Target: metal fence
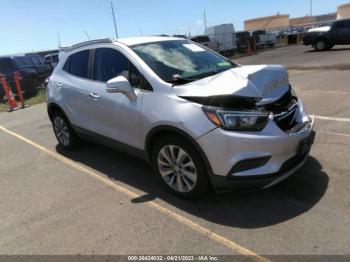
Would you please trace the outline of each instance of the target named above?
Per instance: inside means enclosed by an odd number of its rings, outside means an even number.
[[[295,44],[301,44],[303,35],[302,33],[290,34],[282,34],[280,35],[276,34],[268,33],[270,36],[270,41],[265,41],[260,39],[260,36],[252,36],[247,32],[238,32],[234,34],[225,33],[221,34],[214,34],[191,37],[192,40],[201,44],[207,47],[228,57],[232,57],[235,53],[250,54],[254,54],[257,50],[275,47],[281,47],[290,45]]]

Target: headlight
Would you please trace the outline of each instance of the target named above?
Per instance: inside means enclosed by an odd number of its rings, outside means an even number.
[[[235,131],[261,131],[266,125],[268,121],[269,117],[268,113],[255,112],[235,111],[228,111],[220,109],[208,107],[203,107],[203,110],[211,122],[220,127],[224,129]]]

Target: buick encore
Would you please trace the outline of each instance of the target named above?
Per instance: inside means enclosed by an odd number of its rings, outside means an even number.
[[[179,196],[191,198],[202,196],[212,187],[218,191],[227,191],[239,187],[267,188],[280,182],[302,167],[307,159],[315,137],[314,120],[305,110],[303,103],[296,95],[289,82],[287,71],[282,65],[267,65],[241,66],[206,48],[191,41],[178,38],[162,37],[140,37],[117,40],[105,39],[90,41],[75,45],[59,54],[59,62],[48,82],[47,93],[47,107],[55,135],[60,145],[67,150],[76,148],[80,139],[88,139],[145,159],[153,166],[156,173],[167,188]]]

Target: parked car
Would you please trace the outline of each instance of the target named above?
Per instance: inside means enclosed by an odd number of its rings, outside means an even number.
[[[50,65],[45,64],[43,59],[41,56],[37,55],[27,55],[21,58],[21,59],[25,60],[28,66],[31,67],[35,69],[40,80],[42,82],[52,73],[53,69]]]
[[[234,55],[235,51],[237,50],[236,37],[234,26],[233,24],[221,24],[223,25],[218,25],[206,28],[204,34],[204,35],[208,35],[209,37],[212,41],[216,41],[218,44],[218,51],[222,54],[226,56],[230,56]]]
[[[310,45],[318,51],[322,51],[332,49],[336,45],[346,45],[350,44],[350,19],[344,19],[342,20],[338,20],[334,22],[328,26],[324,26],[311,29],[304,34],[303,41],[305,45]]]
[[[55,68],[58,63],[58,53],[55,53],[47,55],[44,57],[43,63],[47,65],[51,66],[52,70]]]
[[[276,34],[272,33],[273,32],[268,32],[265,30],[257,30],[251,32],[251,36],[255,38],[257,48],[263,48],[267,47],[271,48],[275,46],[276,42],[276,38],[277,38]]]
[[[6,80],[10,86],[13,93],[17,95],[17,91],[14,80],[14,72],[19,72],[22,78],[21,82],[21,86],[24,92],[25,98],[31,97],[36,95],[41,82],[36,70],[32,66],[27,63],[32,64],[28,57],[22,56],[2,56],[0,59],[0,74],[3,74],[5,76]],[[4,98],[4,91],[2,86],[0,82],[0,102],[2,102]]]
[[[218,51],[218,42],[216,40],[212,40],[208,37],[210,36],[203,35],[199,35],[191,38],[191,41],[193,41],[211,49],[215,51]]]
[[[237,186],[267,188],[285,179],[302,166],[306,161],[315,136],[313,129],[314,121],[306,112],[301,99],[297,98],[289,83],[286,69],[282,66],[240,66],[222,56],[191,41],[160,37],[140,37],[115,40],[107,39],[90,41],[73,46],[61,54],[59,62],[49,80],[47,91],[47,108],[57,140],[63,149],[70,150],[75,149],[80,139],[89,139],[148,160],[165,186],[174,193],[183,197],[199,197],[208,191],[211,186],[218,190],[228,190]]]

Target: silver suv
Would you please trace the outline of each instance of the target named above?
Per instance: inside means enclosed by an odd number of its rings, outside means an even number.
[[[86,42],[71,47],[59,54],[59,62],[48,82],[47,95],[48,114],[53,124],[54,132],[61,146],[69,150],[76,148],[79,139],[89,139],[148,160],[167,188],[181,197],[198,197],[206,193],[211,186],[220,191],[232,190],[235,186],[267,188],[288,177],[305,163],[315,137],[313,129],[314,121],[305,111],[302,101],[298,99],[290,86],[286,69],[281,66],[241,66],[202,46],[188,40],[166,37],[141,37],[117,40],[105,39]]]

